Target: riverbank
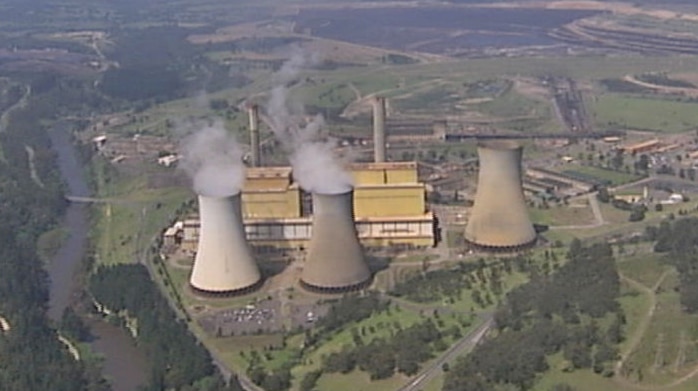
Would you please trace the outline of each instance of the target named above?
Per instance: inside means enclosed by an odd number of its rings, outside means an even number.
[[[70,305],[73,297],[82,289],[75,280],[75,275],[85,256],[90,228],[88,205],[72,202],[68,207],[62,223],[63,228],[69,233],[67,238],[48,265],[47,270],[51,283],[48,316],[58,324],[66,307]],[[103,367],[103,375],[110,380],[113,391],[131,391],[147,383],[147,361],[144,354],[137,349],[133,340],[125,330],[98,319],[90,319],[87,323],[94,338],[90,341],[90,347],[104,358]],[[72,126],[70,122],[61,121],[57,123],[48,131],[52,148],[57,155],[58,168],[67,187],[67,195],[83,197],[89,196],[90,192],[86,182],[84,170],[77,157],[76,149],[72,142],[71,136]]]

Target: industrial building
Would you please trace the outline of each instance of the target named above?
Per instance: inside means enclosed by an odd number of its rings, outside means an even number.
[[[418,180],[418,164],[414,162],[385,162],[385,121],[386,103],[384,98],[374,98],[375,163],[353,163],[346,168],[353,175],[352,213],[358,238],[362,246],[368,248],[425,248],[435,245],[436,222],[433,213],[427,210],[425,185]],[[241,207],[245,235],[251,246],[258,252],[271,252],[295,250],[305,250],[313,239],[313,203],[310,195],[303,192],[294,180],[291,167],[260,167],[261,161],[259,150],[259,114],[257,105],[249,104],[247,108],[250,124],[251,151],[241,196]],[[195,251],[199,239],[200,223],[198,218],[192,216],[181,223],[181,244],[184,249]],[[177,234],[169,231],[170,236]]]
[[[476,194],[473,207],[465,231],[465,240],[475,247],[493,251],[514,251],[533,244],[536,240],[536,232],[529,218],[522,187],[522,171],[521,167],[522,147],[513,141],[498,140],[478,143],[478,151],[480,166]]]
[[[425,248],[435,245],[435,219],[433,213],[427,210],[425,185],[419,182],[417,174],[418,167],[416,162],[390,162],[386,163],[356,163],[347,167],[354,179],[353,203],[353,215],[360,242],[364,247],[373,248],[395,247],[400,248]],[[247,176],[242,192],[242,212],[246,236],[252,246],[260,252],[273,251],[302,250],[306,248],[312,236],[312,211],[314,206],[293,179],[291,167],[260,167],[247,169]],[[182,247],[195,251],[199,233],[199,220],[193,217],[183,221]]]

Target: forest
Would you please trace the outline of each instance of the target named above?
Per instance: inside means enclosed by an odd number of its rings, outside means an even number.
[[[137,342],[144,350],[152,367],[149,385],[143,391],[155,391],[168,389],[200,391],[209,390],[242,390],[236,380],[232,379],[227,388],[223,385],[222,380],[213,365],[211,356],[203,345],[199,343],[183,320],[178,318],[151,278],[145,266],[137,264],[121,264],[112,266],[101,266],[90,278],[89,289],[96,300],[110,310],[137,319]]]
[[[510,385],[522,390],[530,389],[535,383],[536,375],[549,369],[546,357],[562,351],[567,369],[590,368],[605,377],[614,374],[612,365],[618,354],[617,344],[623,340],[622,329],[625,317],[617,301],[620,291],[620,283],[611,247],[606,242],[585,247],[577,239],[571,243],[567,256],[568,262],[551,275],[533,275],[531,281],[511,291],[495,313],[496,335],[477,346],[471,354],[458,360],[447,374],[443,391],[487,391],[509,389]]]
[[[672,222],[664,221],[657,227],[648,228],[648,237],[656,241],[654,248],[654,252],[666,254],[665,261],[675,267],[679,273],[679,288],[680,300],[683,310],[689,313],[698,313],[698,218],[683,218]]]
[[[56,330],[46,316],[48,305],[48,278],[36,251],[36,240],[41,233],[55,227],[65,208],[62,183],[55,167],[55,157],[51,150],[44,121],[52,119],[76,101],[64,99],[58,83],[53,82],[37,89],[36,94],[25,106],[12,112],[0,137],[3,158],[0,162],[0,218],[4,222],[0,227],[0,313],[12,327],[9,331],[0,334],[0,388],[4,391],[47,390],[64,391],[99,391],[107,389],[98,371],[89,370],[83,362],[76,362],[62,343],[58,340]],[[41,184],[32,179],[26,151],[27,146],[34,150],[34,167]]]

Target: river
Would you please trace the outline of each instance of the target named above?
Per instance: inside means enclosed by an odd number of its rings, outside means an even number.
[[[69,233],[68,238],[52,259],[47,269],[50,279],[49,317],[58,323],[64,310],[70,302],[72,296],[79,288],[73,278],[85,253],[89,230],[88,205],[79,203],[71,203],[67,209],[63,226]],[[104,357],[103,373],[110,381],[113,391],[134,391],[138,386],[147,383],[147,360],[141,351],[137,349],[133,340],[125,330],[102,321],[95,320],[88,323],[94,339],[91,343],[92,349]],[[71,139],[72,124],[68,122],[58,122],[49,132],[52,148],[56,152],[58,167],[67,187],[69,195],[87,197],[91,194],[85,180],[85,173],[77,157],[76,151]]]

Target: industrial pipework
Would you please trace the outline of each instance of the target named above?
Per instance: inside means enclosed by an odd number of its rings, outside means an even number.
[[[250,290],[257,286],[261,281],[261,275],[245,236],[241,210],[241,198],[239,193],[233,195],[221,197],[211,197],[202,195],[198,196],[200,219],[200,227],[198,247],[190,280],[190,285],[197,291],[209,294],[232,294]]]
[[[385,98],[381,97],[375,97],[372,102],[373,106],[373,125],[374,147],[374,162],[386,162],[386,144],[385,121],[386,113]]]
[[[345,291],[360,288],[370,281],[371,273],[364,257],[363,251],[359,242],[353,216],[353,190],[344,193],[332,194],[312,193],[313,210],[312,234],[309,245],[305,263],[301,277],[301,285],[309,290],[329,293]]]
[[[515,142],[509,140],[486,141],[478,144],[479,168],[477,191],[470,217],[465,230],[465,239],[472,244],[485,250],[502,251],[514,251],[534,243],[536,239],[536,232],[529,218],[525,200],[523,195],[521,161],[523,148]]]

